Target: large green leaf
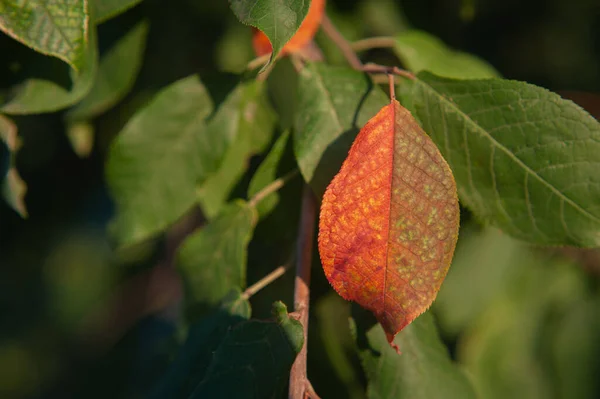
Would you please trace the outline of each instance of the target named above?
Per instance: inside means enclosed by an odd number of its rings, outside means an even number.
[[[144,21],[139,23],[119,40],[101,57],[97,75],[93,87],[83,100],[70,110],[66,116],[69,121],[73,121],[90,119],[101,114],[119,102],[132,88],[142,63],[146,37],[148,30],[148,23]]]
[[[0,112],[11,114],[31,114],[57,111],[72,105],[85,97],[92,87],[96,74],[98,65],[98,51],[96,41],[96,28],[92,25],[87,31],[87,36],[83,46],[83,54],[78,62],[78,70],[70,68],[68,72],[71,82],[68,84],[35,76],[29,78],[12,88],[4,103],[0,105]],[[47,74],[46,65],[43,61],[38,64],[28,66],[42,75]],[[68,65],[64,64],[65,70]]]
[[[192,76],[173,83],[156,95],[153,101],[133,116],[113,143],[108,158],[106,171],[109,187],[117,204],[117,216],[114,228],[117,239],[123,245],[134,244],[162,231],[184,214],[196,201],[196,183],[214,170],[216,161],[212,153],[212,142],[220,138],[207,136],[204,119],[212,112],[212,102],[207,92],[197,76]]]
[[[556,374],[557,398],[566,399],[572,398],[585,399],[592,399],[600,397],[600,385],[598,384],[597,373],[600,367],[600,324],[600,299],[597,295],[595,299],[589,299],[573,304],[566,315],[556,325],[552,348],[553,363]]]
[[[252,320],[238,324],[229,331],[214,355],[205,377],[191,395],[189,399],[204,398],[278,398],[288,380],[291,367],[304,342],[303,326],[297,321],[289,317],[285,305],[277,301],[273,306],[274,321]]]
[[[275,59],[285,44],[289,41],[299,28],[302,22],[307,15],[310,4],[310,0],[230,0],[230,5],[233,12],[242,23],[253,26],[264,32],[271,42],[273,50],[270,62]]]
[[[278,172],[279,164],[286,148],[289,137],[289,130],[283,133],[277,140],[270,151],[253,176],[248,188],[248,197],[251,198],[274,181],[278,176]],[[279,200],[279,196],[277,192],[273,192],[256,204],[256,208],[260,217],[264,217],[270,213],[277,204]]]
[[[191,314],[198,314],[220,302],[231,289],[243,289],[246,284],[247,247],[253,233],[257,218],[256,212],[254,208],[241,201],[237,201],[221,209],[221,213],[213,220],[198,231],[187,238],[179,249],[177,257],[177,263],[182,276],[185,289],[186,305]]]
[[[221,137],[220,143],[215,141],[209,148],[212,154],[219,154],[219,166],[215,173],[198,187],[198,198],[205,215],[209,218],[214,217],[226,202],[231,191],[247,169],[249,158],[253,155],[263,151],[271,139],[275,121],[275,116],[266,96],[265,82],[255,80],[240,83],[219,108],[216,114],[208,125],[207,132],[208,137]]]
[[[465,375],[451,359],[444,344],[440,341],[431,312],[424,313],[397,335],[394,341],[403,353],[398,354],[389,344],[380,324],[369,322],[370,316],[356,306],[353,311],[355,315],[355,333],[360,354],[368,381],[368,397],[372,399],[403,398],[419,399],[442,398],[473,398],[477,397],[473,387]]]
[[[424,72],[419,74],[414,89],[414,109],[425,130],[436,143],[453,170],[457,183],[461,201],[475,212],[478,217],[490,221],[515,237],[537,244],[558,245],[600,246],[600,175],[597,170],[600,147],[600,124],[580,107],[544,89],[522,82],[495,79],[470,81],[446,79]]]
[[[230,328],[250,318],[251,311],[249,302],[241,297],[239,289],[228,294],[218,308],[210,314],[191,324],[185,342],[179,349],[175,358],[166,372],[151,391],[149,398],[157,399],[171,397],[175,398],[188,397],[191,392],[203,378],[210,364],[213,354],[222,342],[224,337]]]
[[[309,369],[317,369],[322,372],[317,376],[311,377],[311,382],[315,387],[316,391],[323,397],[345,397],[351,399],[365,399],[365,387],[361,378],[361,367],[354,338],[349,327],[348,321],[350,317],[350,303],[346,301],[331,289],[328,294],[311,304],[311,311],[314,315],[315,322],[311,327],[315,335],[309,335],[310,346]]]
[[[24,199],[27,189],[26,183],[22,180],[16,168],[16,164],[15,155],[19,147],[19,140],[17,134],[17,127],[13,121],[0,114],[0,144],[3,144],[6,148],[8,155],[6,162],[6,171],[5,175],[5,165],[0,165],[0,183],[2,183],[2,195],[8,204],[18,213],[23,217],[27,217],[27,211]],[[4,163],[3,157],[0,157],[0,162]]]
[[[441,76],[461,79],[478,79],[500,77],[499,73],[488,63],[473,55],[454,50],[446,46],[440,39],[425,32],[416,30],[409,30],[401,33],[396,36],[395,45],[395,52],[401,60],[406,68],[414,72],[426,70]]]
[[[81,71],[85,66],[88,29],[92,28],[88,13],[88,5],[86,0],[56,0],[52,1],[36,0],[23,1],[7,0],[0,0],[0,29],[10,36],[37,51],[43,54],[54,56],[64,61],[77,71]]]
[[[511,265],[509,278],[501,289],[497,289],[492,303],[488,305],[472,325],[462,334],[457,355],[458,359],[467,369],[483,398],[495,399],[518,397],[536,399],[555,397],[553,390],[553,377],[550,372],[551,342],[553,331],[562,327],[576,307],[582,305],[579,301],[585,292],[585,281],[580,271],[572,264],[535,256],[531,253],[527,253]],[[594,341],[580,343],[592,349],[598,339],[589,337]],[[569,351],[574,345],[573,336],[569,336]],[[471,269],[482,267],[479,262],[471,265]],[[570,391],[569,397],[581,397]],[[589,368],[594,363],[583,366]]]
[[[366,75],[348,68],[326,66],[322,64],[308,64],[300,73],[298,101],[295,125],[294,149],[300,170],[304,178],[320,198],[333,177],[338,171],[356,135],[362,126],[390,101],[379,88],[374,87]]]
[[[100,23],[105,21],[120,14],[133,7],[143,0],[89,0],[90,4],[91,13],[96,23]]]
[[[482,231],[476,228],[463,227],[450,270],[443,283],[433,306],[441,329],[447,334],[455,337],[465,328],[470,325],[493,300],[499,289],[504,287],[510,274],[509,270],[527,254],[527,246],[496,229],[488,226]]]

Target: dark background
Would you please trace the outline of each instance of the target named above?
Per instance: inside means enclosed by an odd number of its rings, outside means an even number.
[[[73,151],[66,136],[62,113],[15,117],[23,143],[17,159],[17,166],[28,187],[26,202],[30,217],[24,220],[4,203],[0,201],[0,396],[4,398],[37,397],[139,397],[163,369],[177,337],[176,300],[157,301],[160,290],[173,291],[171,276],[156,275],[153,268],[165,254],[162,239],[123,253],[116,252],[106,229],[114,210],[104,182],[103,168],[109,143],[133,113],[159,89],[180,78],[198,72],[217,105],[235,82],[233,74],[253,58],[249,29],[238,22],[228,8],[227,1],[183,0],[170,1],[146,0],[134,8],[98,27],[101,53],[140,19],[150,20],[150,30],[143,66],[133,90],[121,103],[94,121],[96,135],[92,156],[81,160]],[[389,36],[412,27],[432,33],[454,48],[475,54],[492,64],[505,78],[527,81],[571,97],[596,115],[600,107],[600,5],[597,0],[462,0],[386,1],[328,0],[328,12],[345,36],[353,40],[374,36]],[[328,358],[327,333],[320,325],[330,306],[340,306],[319,269],[315,266],[309,359],[311,380],[322,397],[361,397],[364,381],[357,359],[348,354],[346,364],[352,372]],[[283,191],[284,198],[273,215],[259,224],[249,254],[248,281],[254,281],[285,260],[293,243],[299,209],[300,182],[296,181]],[[59,79],[69,79],[62,63],[37,54],[0,33],[0,98],[25,76],[14,68],[15,63],[38,66],[36,74],[49,72]],[[266,317],[273,299],[282,299],[290,306],[293,276],[288,275],[253,299],[254,316]],[[586,299],[598,305],[598,265],[591,254],[583,268],[578,260],[570,264],[590,296]],[[525,397],[564,397],[549,376],[547,390],[516,388]],[[461,360],[458,347],[463,332],[441,331],[453,355]],[[399,62],[387,51],[372,50],[365,57],[391,63]],[[261,162],[258,156],[232,196],[243,196],[251,171]],[[474,235],[484,234],[465,210],[462,224]],[[536,364],[544,371],[555,368],[542,348]],[[591,375],[600,373],[599,365],[582,358],[579,366]],[[539,266],[557,260],[553,253],[541,250]],[[592,381],[579,397],[593,397],[600,389]],[[349,339],[343,314],[339,321],[340,334],[333,339]],[[541,324],[541,336],[551,333],[552,323]],[[490,370],[492,380],[505,378],[501,371]],[[345,380],[348,375],[357,377],[353,384]],[[333,62],[341,62],[338,54],[331,54]],[[275,85],[287,85],[281,76]],[[592,314],[600,314],[594,304]]]

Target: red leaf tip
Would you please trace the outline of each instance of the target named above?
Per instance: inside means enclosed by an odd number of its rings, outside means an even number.
[[[391,347],[395,350],[398,355],[400,355],[402,354],[398,346],[398,345],[393,342],[395,337],[398,334],[391,334],[387,332],[385,332],[387,340]]]

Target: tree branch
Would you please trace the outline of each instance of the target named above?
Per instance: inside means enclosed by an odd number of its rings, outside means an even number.
[[[310,277],[313,243],[313,237],[315,225],[316,213],[316,201],[312,192],[309,186],[305,183],[303,194],[301,215],[297,245],[296,274],[295,284],[294,307],[298,315],[304,331],[304,344],[300,352],[296,358],[291,370],[289,388],[289,399],[304,399],[310,385],[307,376],[307,345],[309,313],[310,283]]]
[[[263,66],[269,61],[271,54],[272,53],[268,53],[268,54],[263,55],[253,59],[247,64],[246,69],[251,71],[252,70],[259,68]]]
[[[335,27],[327,15],[325,14],[322,19],[321,26],[323,30],[331,40],[335,43],[342,53],[348,62],[354,69],[361,70],[363,65],[356,53],[353,49],[351,45]]]
[[[277,191],[282,187],[290,180],[298,174],[298,169],[294,169],[283,176],[275,180],[263,188],[250,199],[248,203],[249,206],[254,207],[262,200],[269,195]]]
[[[376,48],[393,48],[395,45],[395,40],[391,37],[373,37],[353,42],[351,45],[352,49],[357,52],[364,51]]]
[[[394,66],[387,66],[369,63],[370,64],[363,65],[352,46],[335,27],[327,15],[323,15],[322,26],[323,30],[336,45],[340,50],[352,68],[363,72],[370,73],[393,74],[411,79],[415,79],[414,74]]]
[[[290,267],[290,262],[278,267],[272,271],[253,285],[249,287],[242,293],[241,298],[246,300],[277,279],[283,275]]]

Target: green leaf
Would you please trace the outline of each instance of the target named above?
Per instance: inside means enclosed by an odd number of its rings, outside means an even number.
[[[178,351],[176,356],[166,372],[152,390],[148,398],[188,397],[192,390],[203,378],[211,361],[213,354],[230,328],[250,318],[251,312],[249,301],[242,298],[239,290],[230,292],[224,299],[219,308],[210,314],[193,323],[189,328],[189,332],[185,341]]]
[[[446,46],[440,39],[425,32],[416,30],[409,30],[396,35],[395,47],[395,51],[405,67],[415,73],[423,70],[427,70],[440,76],[449,77],[459,79],[478,79],[500,77],[499,73],[490,65],[486,62],[477,57],[470,54],[454,50]]]
[[[600,342],[598,338],[600,334],[600,301],[597,296],[594,300],[583,300],[571,306],[563,319],[556,326],[552,349],[553,363],[557,376],[557,394],[555,397],[565,399],[571,398],[586,399],[592,399],[600,397],[600,387],[597,382],[597,371],[600,364]]]
[[[289,317],[285,305],[279,301],[272,306],[275,320],[268,322],[257,320],[251,320],[239,324],[229,331],[222,343],[214,354],[206,376],[191,395],[189,399],[202,398],[270,398],[279,397],[288,380],[291,367],[304,342],[303,329],[299,322]]]
[[[394,398],[398,397],[415,399],[444,398],[477,398],[475,390],[465,375],[450,358],[446,348],[439,338],[431,312],[424,313],[397,335],[394,341],[403,353],[399,354],[388,344],[384,331],[379,323],[373,324],[366,320],[372,316],[356,306],[352,311],[357,315],[354,326],[360,355],[368,380],[368,397],[372,399],[381,398]]]
[[[51,2],[40,0],[19,1],[11,0],[0,0],[0,29],[10,36],[38,52],[59,58],[69,64],[74,70],[79,71],[83,69],[86,63],[86,53],[88,33],[90,24],[86,0],[56,0]]]
[[[244,24],[256,27],[265,33],[272,45],[273,51],[269,63],[275,60],[281,50],[297,31],[307,14],[311,0],[230,0],[230,5],[232,10],[239,20]]]
[[[144,21],[137,24],[102,56],[94,84],[87,96],[67,113],[66,118],[70,121],[77,121],[91,119],[101,114],[119,102],[132,88],[142,63],[148,27],[148,23]]]
[[[218,139],[207,135],[204,119],[212,112],[212,102],[206,90],[196,75],[178,81],[159,92],[152,101],[133,116],[113,143],[108,158],[106,170],[108,185],[117,204],[117,217],[113,227],[118,241],[123,245],[129,245],[148,238],[162,231],[179,218],[196,202],[196,183],[214,170],[215,161],[211,154],[213,141]]]
[[[547,398],[553,396],[552,387],[553,378],[549,372],[548,362],[550,353],[542,351],[547,347],[553,332],[568,319],[568,314],[578,306],[586,284],[580,271],[574,265],[556,261],[548,257],[540,258],[529,252],[511,266],[509,279],[502,289],[498,290],[493,301],[477,319],[473,325],[462,334],[457,356],[459,360],[467,369],[483,398],[496,399],[514,397],[533,398]],[[569,336],[570,347],[574,345],[574,336]],[[471,267],[481,267],[480,261]],[[548,324],[553,319],[555,324]]]
[[[17,134],[17,127],[12,120],[0,114],[0,140],[7,148],[9,153],[8,168],[5,175],[0,174],[0,182],[2,182],[2,194],[5,200],[21,217],[26,218],[28,215],[24,199],[27,189],[26,183],[22,180],[16,168],[16,164],[15,156],[20,144]],[[4,173],[4,167],[0,172]]]
[[[278,117],[278,125],[283,130],[287,130],[292,128],[296,117],[296,107],[298,96],[298,81],[299,77],[297,72],[292,63],[291,59],[287,57],[277,62],[269,73],[267,78],[268,94],[274,109]]]
[[[215,144],[209,147],[211,152],[220,156],[219,168],[198,188],[198,199],[205,214],[209,219],[215,216],[226,202],[231,191],[248,168],[248,161],[252,155],[262,152],[270,142],[275,122],[275,116],[266,96],[266,88],[264,82],[255,80],[241,83],[227,98],[208,125],[207,134],[211,137],[222,137],[219,147]]]
[[[328,66],[321,64],[308,64],[300,73],[298,92],[298,101],[295,125],[294,142],[294,150],[302,175],[320,198],[333,177],[338,171],[354,139],[361,127],[385,105],[390,101],[379,88],[375,87],[365,74],[346,68]]]
[[[521,242],[516,240],[494,228],[487,227],[482,231],[465,228],[461,230],[457,248],[449,271],[433,305],[439,325],[444,332],[455,337],[478,317],[494,299],[494,295],[506,284],[511,268],[527,255],[527,247]]]
[[[86,122],[76,122],[68,125],[66,133],[68,139],[74,152],[81,158],[87,158],[92,152],[93,148],[95,133],[93,124]]]
[[[101,23],[118,15],[139,4],[142,0],[89,0],[90,4],[91,13],[96,23]]]
[[[311,302],[311,312],[314,312],[315,321],[313,330],[318,333],[317,339],[310,338],[310,362],[319,366],[320,373],[317,379],[311,376],[311,382],[316,385],[318,380],[328,382],[324,386],[315,388],[322,397],[345,397],[355,399],[365,399],[365,387],[362,383],[360,365],[355,343],[348,324],[350,316],[350,304],[331,289],[328,294],[318,300],[313,306]],[[334,384],[335,380],[339,380],[339,384]],[[309,362],[308,368],[312,369]]]
[[[236,201],[223,208],[217,217],[198,231],[187,238],[178,251],[177,260],[178,267],[182,276],[186,299],[186,305],[191,314],[199,314],[219,303],[228,292],[233,289],[244,289],[246,284],[247,247],[253,233],[257,218],[256,212],[254,208],[241,201]]]
[[[94,26],[87,30],[88,37],[84,46],[82,55],[78,70],[70,69],[69,72],[71,83],[67,86],[60,82],[34,77],[26,80],[13,87],[5,103],[0,105],[0,111],[9,114],[32,114],[50,112],[54,112],[70,106],[84,98],[91,89],[97,72],[98,52],[96,41],[96,30]],[[47,73],[44,69],[44,65],[34,65],[33,67]]]
[[[289,137],[289,130],[283,133],[277,140],[269,153],[265,159],[261,164],[253,176],[248,189],[248,198],[252,198],[259,192],[277,179],[279,164],[286,148]],[[256,204],[256,207],[259,217],[264,217],[270,213],[277,205],[279,201],[279,196],[277,192],[273,192]]]
[[[457,182],[460,199],[481,219],[488,220],[506,232],[520,239],[543,245],[571,245],[595,247],[600,245],[600,175],[597,170],[600,147],[600,124],[577,105],[541,88],[522,82],[495,79],[470,81],[446,79],[427,73],[420,73],[414,87],[414,109],[425,130],[437,144],[451,167]]]

